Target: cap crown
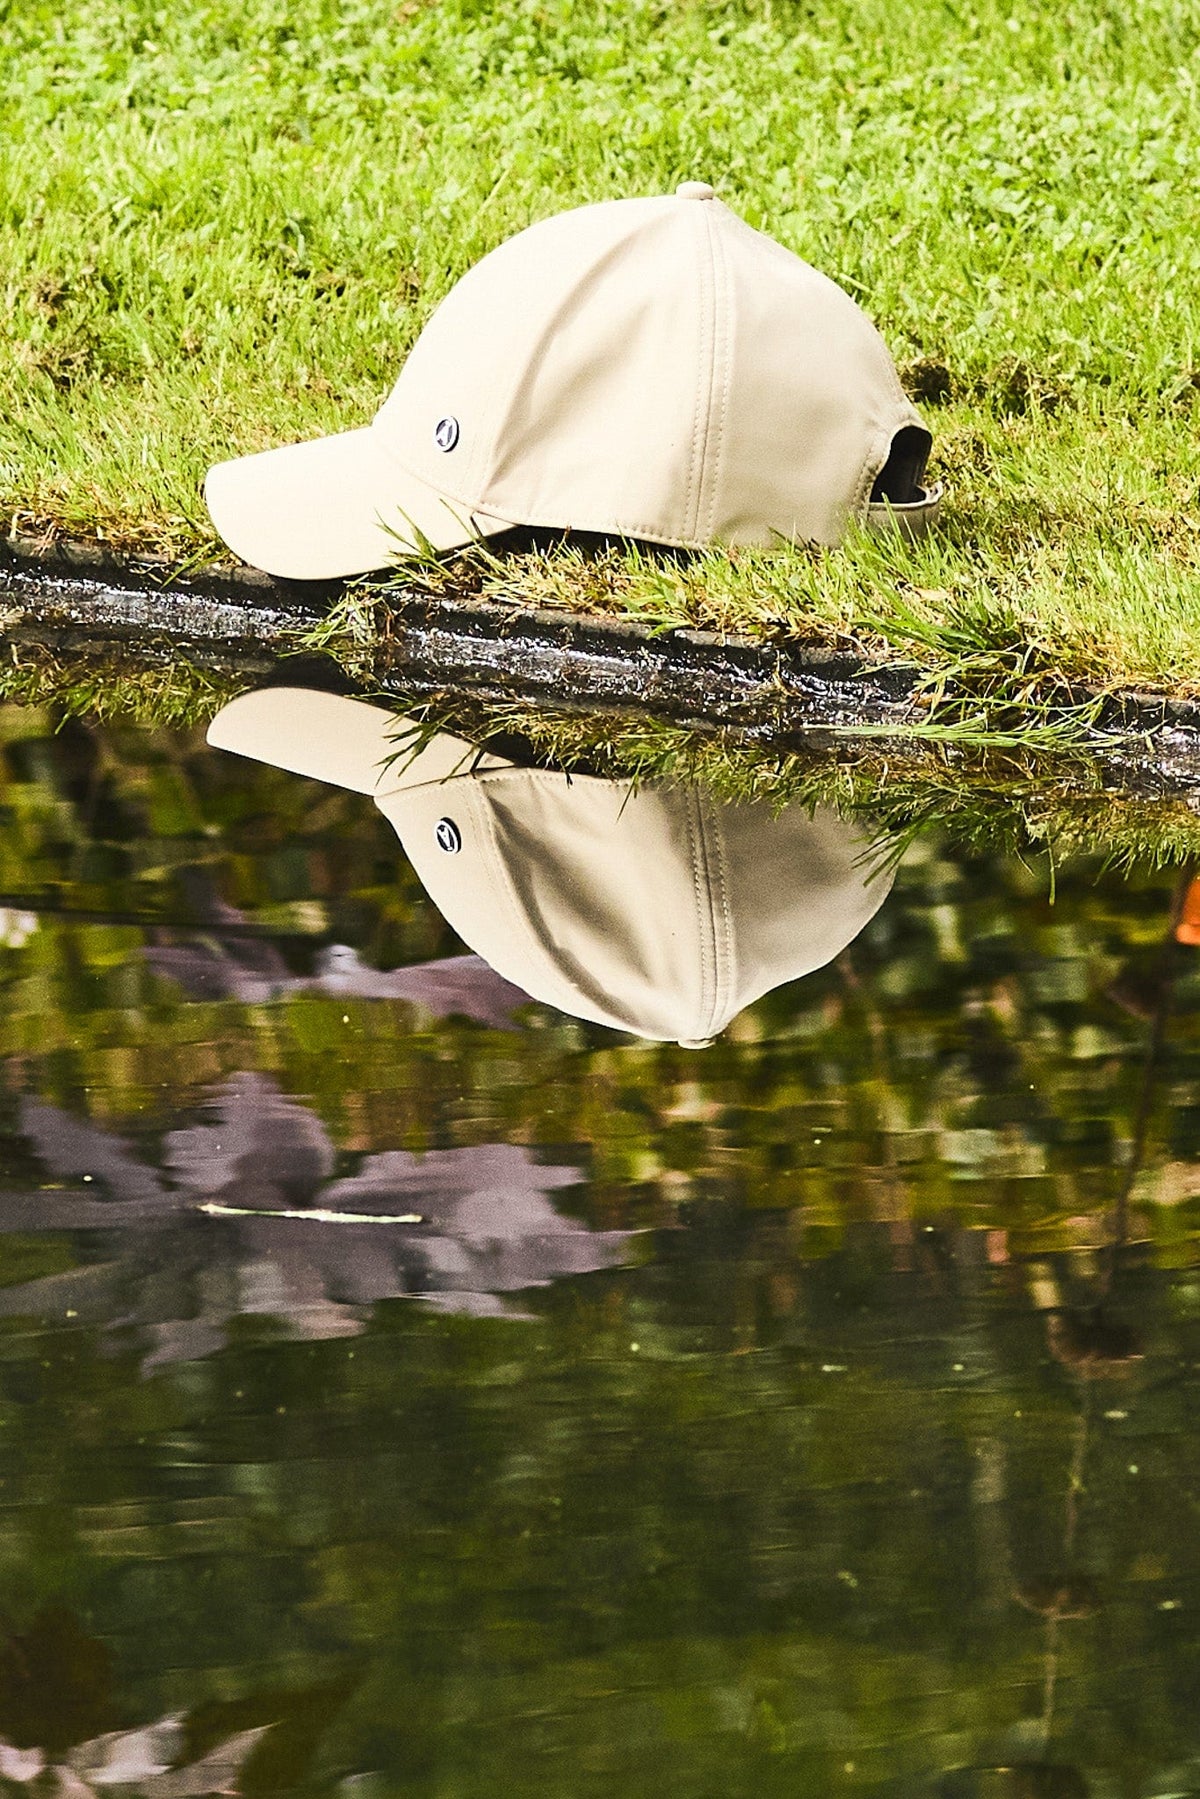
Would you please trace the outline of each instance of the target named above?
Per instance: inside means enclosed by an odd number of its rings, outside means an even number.
[[[371,430],[385,456],[437,491],[467,520],[474,511],[517,524],[616,534],[674,544],[769,544],[781,536],[835,544],[851,518],[862,516],[897,431],[922,423],[905,396],[885,344],[863,312],[839,287],[775,241],[753,230],[697,183],[681,195],[601,203],[556,215],[505,242],[462,277],[429,321]]]

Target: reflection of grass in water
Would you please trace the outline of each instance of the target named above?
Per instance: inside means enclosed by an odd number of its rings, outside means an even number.
[[[188,726],[207,721],[244,683],[244,678],[232,679],[175,658],[165,662],[139,651],[65,652],[42,645],[9,644],[0,672],[0,701],[31,707],[51,706],[62,715],[104,721],[122,719],[147,726]]]
[[[681,179],[707,175],[742,213],[840,280],[880,323],[937,435],[935,474],[949,482],[945,529],[920,548],[854,544],[838,555],[715,557],[686,580],[640,566],[595,586],[577,571],[512,570],[512,585],[636,613],[810,636],[851,630],[870,613],[888,618],[897,589],[937,618],[947,593],[1005,607],[1079,673],[1195,687],[1200,633],[1193,467],[1200,249],[1176,193],[1196,157],[1198,124],[1183,74],[1191,44],[1168,0],[1139,7],[1136,32],[1114,8],[943,8],[916,33],[897,33],[886,0],[839,1],[814,19],[735,0],[664,9],[642,0],[556,10],[525,0],[499,10],[460,0],[402,6],[385,27],[370,0],[294,0],[284,29],[272,0],[164,12],[142,0],[24,0],[0,24],[7,156],[0,170],[0,251],[8,297],[0,318],[0,508],[27,521],[184,554],[215,546],[198,490],[205,466],[225,456],[365,424],[432,308],[468,265],[531,220],[590,199],[668,190]]]

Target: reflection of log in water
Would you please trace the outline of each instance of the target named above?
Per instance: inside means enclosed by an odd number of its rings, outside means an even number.
[[[337,1149],[317,1111],[285,1094],[268,1076],[242,1071],[211,1092],[204,1117],[168,1133],[157,1155],[145,1160],[137,1147],[99,1124],[23,1093],[17,1101],[19,1132],[46,1173],[60,1181],[89,1183],[72,1191],[0,1191],[0,1226],[11,1231],[100,1231],[109,1246],[104,1257],[0,1288],[0,1316],[69,1317],[108,1333],[137,1327],[144,1342],[141,1368],[197,1359],[222,1348],[235,1319],[269,1317],[293,1336],[316,1340],[359,1333],[376,1302],[410,1297],[439,1310],[491,1316],[523,1316],[514,1297],[527,1289],[617,1266],[629,1252],[630,1232],[592,1230],[555,1208],[550,1194],[580,1184],[579,1168],[540,1162],[525,1147],[496,1143],[424,1152],[385,1149],[365,1156],[354,1173],[337,1176]]]

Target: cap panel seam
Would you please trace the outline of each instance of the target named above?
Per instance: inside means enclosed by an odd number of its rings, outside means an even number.
[[[700,988],[697,1022],[701,1024],[700,1036],[705,1036],[716,1011],[715,934],[713,929],[710,906],[706,909],[705,900],[707,867],[706,848],[699,791],[694,786],[689,789],[687,814],[698,946],[700,953]]]
[[[723,461],[724,443],[732,378],[733,347],[736,331],[733,316],[735,300],[728,260],[718,227],[720,216],[712,206],[704,209],[714,276],[712,376],[704,457],[694,530],[697,540],[710,541],[715,534],[718,488]],[[707,503],[704,527],[701,535],[700,506],[707,486]],[[716,411],[716,436],[713,442],[713,407]],[[726,329],[721,331],[722,316]]]
[[[711,1032],[715,1032],[720,1018],[736,989],[736,950],[729,893],[727,848],[718,808],[701,794],[699,800],[701,822],[708,859],[710,882],[719,901],[721,930],[714,932],[714,985],[713,1006],[707,1021]]]
[[[708,207],[691,205],[685,215],[692,230],[698,268],[700,350],[698,373],[694,393],[692,439],[684,513],[685,529],[693,539],[698,536],[700,510],[703,497],[703,480],[715,369],[716,343],[715,305],[715,275],[711,228],[708,224]]]

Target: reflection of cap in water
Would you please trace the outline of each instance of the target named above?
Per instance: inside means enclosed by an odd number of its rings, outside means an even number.
[[[517,766],[442,734],[414,752],[415,734],[384,709],[333,694],[279,687],[237,698],[218,713],[207,734],[212,745],[371,795],[397,832],[423,885],[457,934],[498,972],[536,998],[577,1016],[652,1038],[694,1043],[711,1039],[751,1000],[830,961],[871,919],[889,889],[885,877],[869,880],[859,864],[863,839],[831,812],[719,803],[697,786],[646,787]]]
[[[936,511],[936,497],[920,488],[931,439],[901,387],[890,355],[873,324],[846,293],[783,246],[750,228],[702,183],[689,181],[671,196],[613,201],[567,211],[529,227],[494,250],[459,281],[422,330],[387,401],[367,427],[220,463],[209,472],[205,494],[217,529],[240,557],[277,575],[301,579],[345,576],[385,566],[396,553],[429,544],[444,551],[517,525],[613,535],[679,546],[723,543],[770,545],[780,538],[836,544],[852,519],[921,528]]]

